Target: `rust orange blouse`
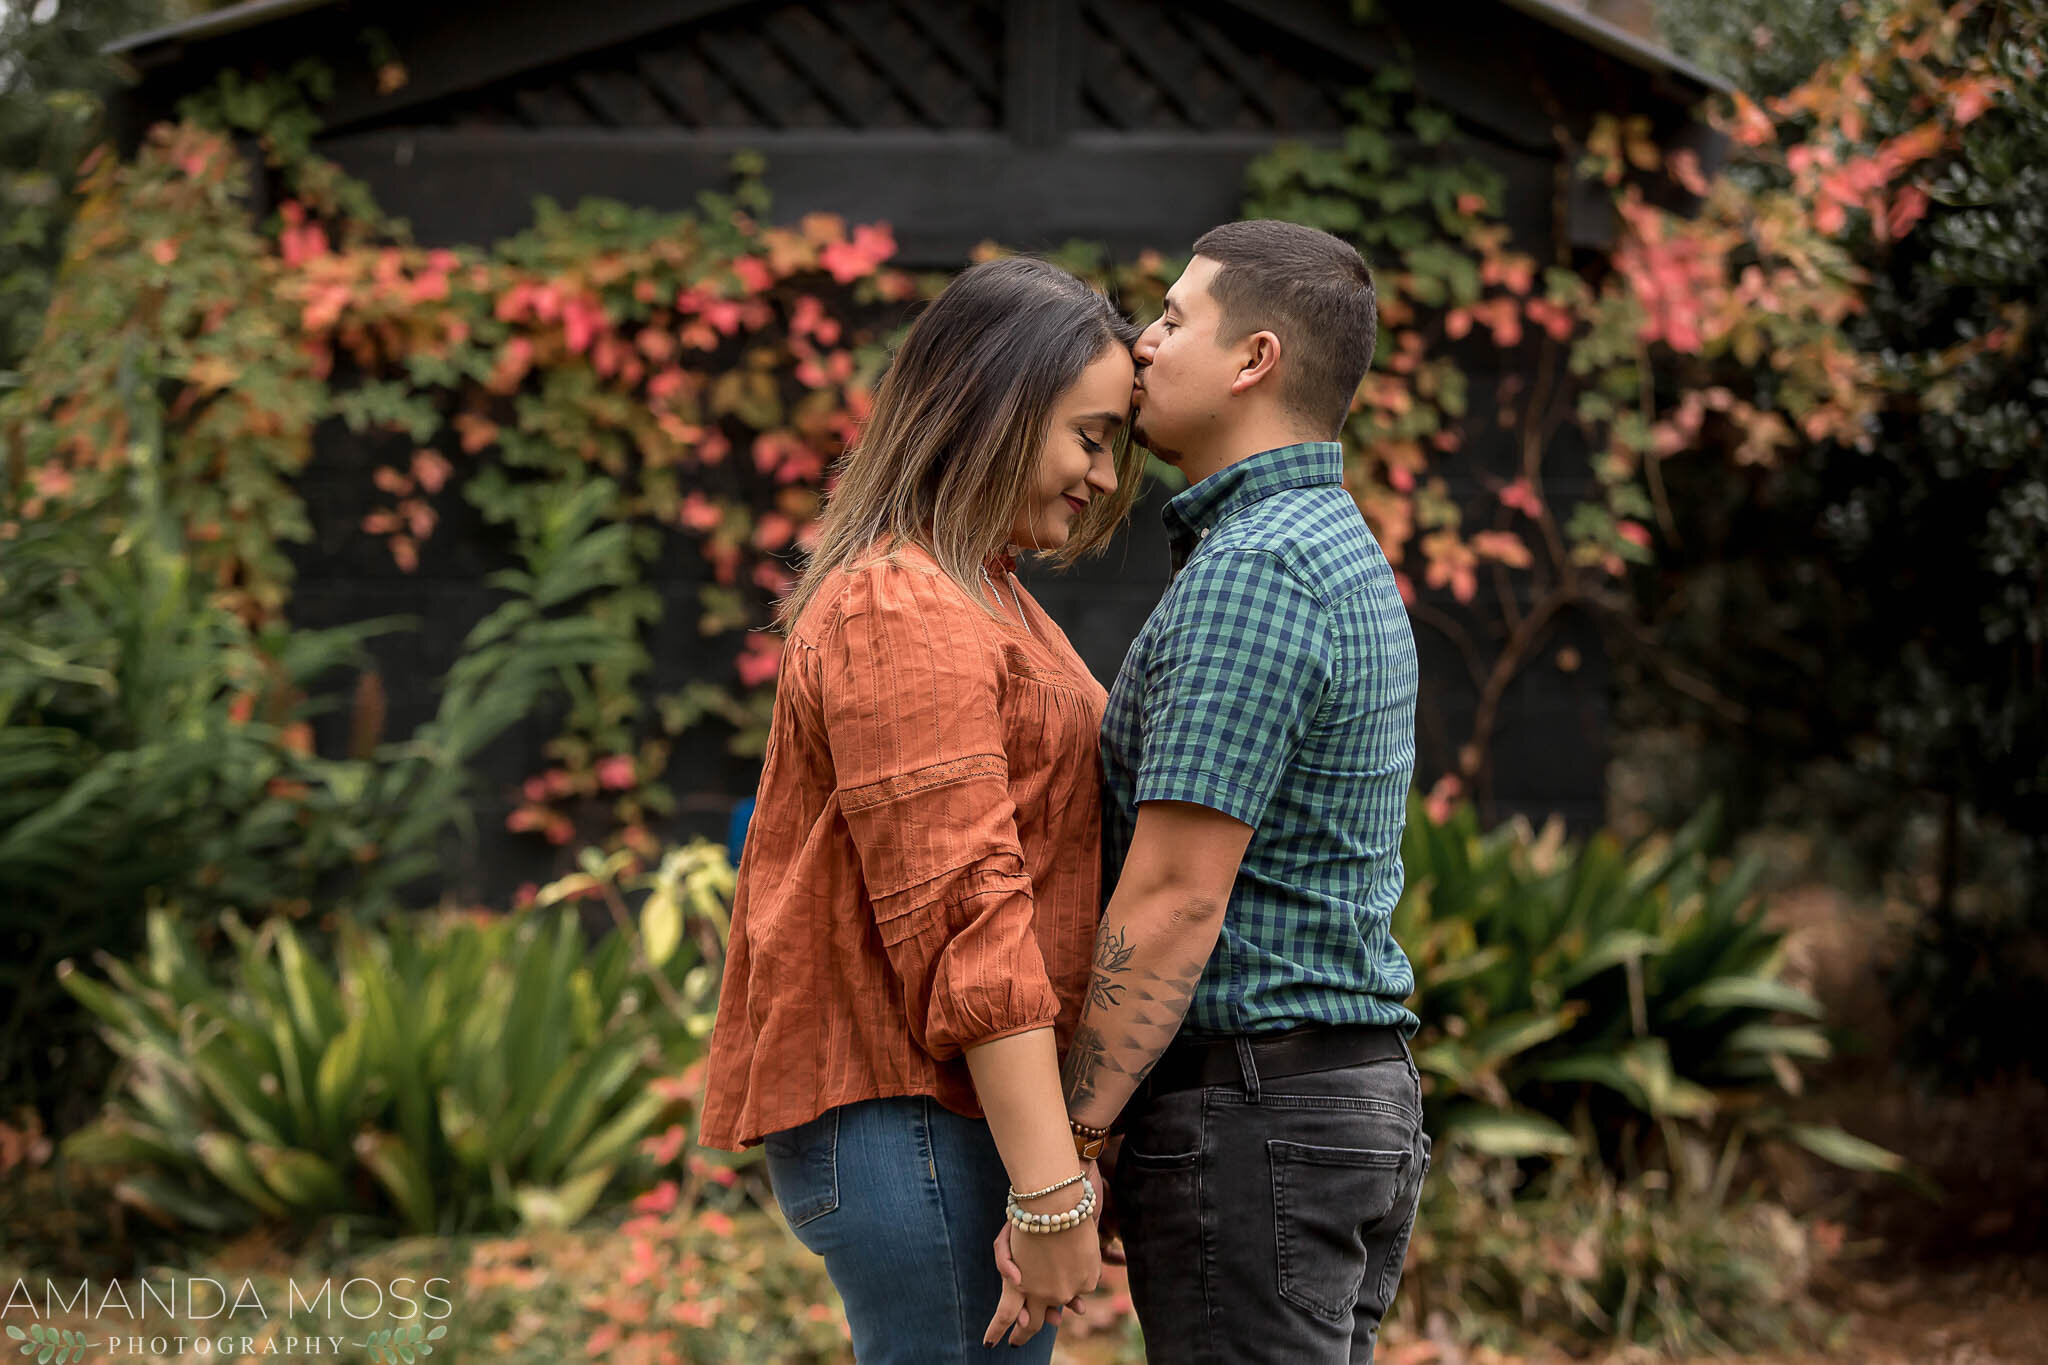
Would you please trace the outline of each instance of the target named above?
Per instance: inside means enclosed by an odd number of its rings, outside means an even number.
[[[922,1094],[961,1114],[980,1116],[963,1049],[1050,1023],[1064,1051],[1083,1005],[1098,915],[1101,874],[1099,732],[1106,696],[1059,629],[1003,565],[993,565],[1007,615],[994,619],[919,548],[836,573],[807,606],[788,638],[759,793],[739,871],[720,1004],[711,1043],[701,1141],[733,1151],[847,1102]]]

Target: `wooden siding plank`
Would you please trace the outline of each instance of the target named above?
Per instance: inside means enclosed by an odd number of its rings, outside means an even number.
[[[1005,0],[1004,56],[1006,125],[1015,141],[1027,147],[1048,147],[1062,142],[1077,120],[1082,84],[1075,0]]]
[[[890,220],[911,265],[959,264],[976,244],[991,237],[1024,248],[1050,247],[1075,237],[1101,240],[1114,252],[1182,248],[1200,231],[1237,215],[1245,166],[1271,144],[1262,135],[1077,138],[1057,148],[1021,148],[1000,134],[814,133],[765,136],[757,132],[632,129],[589,132],[463,128],[362,133],[322,141],[321,150],[367,182],[387,209],[411,220],[419,241],[486,242],[528,226],[532,196],[544,191],[565,204],[595,194],[668,210],[688,209],[699,190],[726,186],[732,154],[745,149],[763,153],[778,215],[792,219],[812,209],[842,213],[852,221]]]

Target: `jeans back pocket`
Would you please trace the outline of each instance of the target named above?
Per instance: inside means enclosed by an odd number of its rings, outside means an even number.
[[[1380,1268],[1373,1263],[1386,1239],[1372,1235],[1394,1213],[1411,1152],[1319,1146],[1269,1139],[1267,1145],[1272,1184],[1279,1287],[1282,1297],[1324,1320],[1339,1322],[1351,1314],[1366,1275]]]
[[[768,1136],[765,1140],[766,1160],[771,1186],[778,1205],[792,1230],[797,1230],[838,1208],[837,1151],[840,1111],[836,1107],[803,1124]]]

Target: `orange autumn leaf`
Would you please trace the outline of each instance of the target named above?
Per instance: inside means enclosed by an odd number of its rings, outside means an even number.
[[[1529,568],[1533,562],[1532,554],[1520,537],[1511,532],[1490,530],[1475,533],[1470,540],[1471,547],[1480,557],[1498,562],[1513,568]]]

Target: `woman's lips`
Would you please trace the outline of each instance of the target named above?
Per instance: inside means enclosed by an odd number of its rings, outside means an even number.
[[[1071,495],[1063,495],[1068,504],[1073,507],[1077,515],[1086,513],[1088,505],[1086,501]]]

